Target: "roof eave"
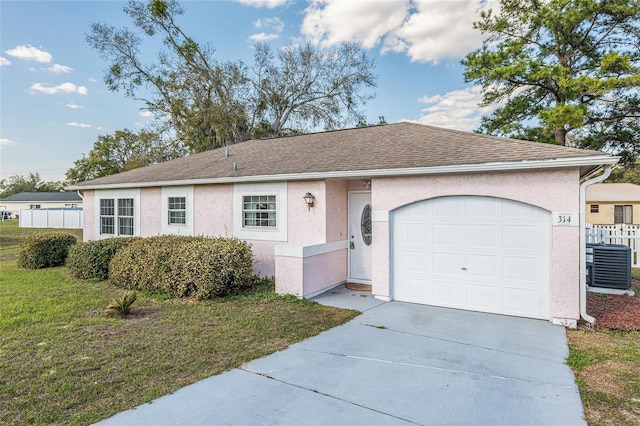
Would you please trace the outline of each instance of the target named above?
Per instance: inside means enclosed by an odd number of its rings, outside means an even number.
[[[592,171],[602,166],[616,164],[620,158],[616,156],[603,155],[599,156],[577,157],[543,160],[529,160],[517,162],[500,162],[424,167],[343,171],[319,172],[246,176],[162,181],[134,182],[89,185],[72,185],[65,189],[70,190],[118,189],[148,187],[232,183],[278,181],[327,179],[332,178],[342,178],[387,177],[417,175],[460,173],[471,173],[497,171],[506,171],[574,167],[584,167]]]

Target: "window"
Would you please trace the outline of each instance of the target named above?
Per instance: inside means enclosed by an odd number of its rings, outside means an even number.
[[[122,199],[100,199],[100,234],[107,235],[113,235],[134,236],[134,200],[131,198],[124,198]],[[117,225],[117,233],[116,230],[116,223]]]
[[[41,207],[41,205],[39,204],[30,204],[29,207],[29,209],[40,209]]]
[[[168,225],[186,225],[186,197],[168,197]]]
[[[287,235],[288,197],[287,182],[261,182],[257,183],[234,183],[233,206],[233,236],[243,240],[270,241],[279,241],[284,242],[288,241]]]
[[[614,205],[614,224],[633,224],[633,205]]]
[[[590,207],[590,213],[599,213],[599,205],[597,204],[591,204]]]
[[[134,236],[134,199],[118,199],[118,234],[123,235]]]
[[[104,234],[113,235],[115,234],[115,218],[114,199],[100,199],[100,234]]]
[[[243,227],[277,228],[276,205],[276,195],[251,195],[249,196],[243,196]]]
[[[78,206],[78,204],[74,203],[66,203],[64,207],[67,208],[77,208]]]

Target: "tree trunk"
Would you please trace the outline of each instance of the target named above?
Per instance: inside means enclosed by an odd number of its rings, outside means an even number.
[[[557,127],[554,131],[555,137],[556,142],[561,145],[566,146],[566,142],[567,130],[563,129],[557,129]]]

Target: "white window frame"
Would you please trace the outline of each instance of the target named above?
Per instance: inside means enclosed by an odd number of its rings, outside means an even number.
[[[234,208],[233,212],[234,228],[234,236],[241,239],[246,240],[281,241],[287,241],[287,182],[269,182],[267,183],[234,184]],[[276,227],[264,226],[244,226],[244,196],[275,196],[275,203]]]
[[[243,195],[243,208],[242,226],[246,229],[277,229],[278,221],[277,196],[276,193],[271,195]],[[248,221],[260,222],[267,221],[267,225],[257,224],[247,224]],[[266,213],[266,217],[260,217],[256,216],[248,220],[247,215],[257,215],[261,216]],[[247,203],[249,197],[250,203],[255,206],[247,208]],[[262,209],[262,201],[266,202],[266,206]],[[273,203],[273,209],[268,207]],[[258,198],[257,203],[253,198]],[[273,220],[273,225],[268,223]]]
[[[140,189],[134,189],[110,190],[96,190],[95,195],[95,238],[102,239],[116,237],[121,237],[140,236]],[[126,199],[133,199],[133,235],[125,234],[120,235],[120,218],[127,218],[132,216],[120,216],[118,200],[123,200]],[[114,234],[101,234],[101,200],[110,199],[114,200]]]
[[[29,209],[41,209],[41,204],[30,204],[29,207]]]
[[[65,208],[78,208],[78,204],[74,203],[65,203]]]
[[[193,202],[194,198],[194,189],[193,185],[187,186],[162,187],[162,234],[194,235],[194,206]],[[169,224],[169,198],[185,198],[185,224]]]

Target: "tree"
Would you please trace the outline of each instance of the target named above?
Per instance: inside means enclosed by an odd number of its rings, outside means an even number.
[[[74,166],[65,173],[69,183],[75,183],[121,172],[180,157],[184,155],[185,151],[171,143],[163,142],[156,133],[145,131],[136,133],[127,129],[117,131],[112,135],[99,135],[89,154],[74,162]]]
[[[629,167],[616,167],[612,172],[610,176],[606,181],[606,183],[632,183],[640,186],[640,169],[636,166],[635,168]]]
[[[38,172],[35,173],[29,173],[29,177],[22,176],[15,174],[7,179],[3,179],[0,183],[1,192],[0,193],[0,198],[4,198],[13,195],[24,192],[58,192],[64,190],[64,182],[44,182],[41,178]]]
[[[482,105],[499,104],[494,113],[483,118],[480,131],[488,133],[566,145],[583,146],[627,153],[630,159],[635,157],[637,140],[629,139],[631,132],[637,135],[640,109],[640,0],[500,0],[499,12],[482,12],[481,20],[473,25],[488,37],[484,41],[482,47],[468,54],[461,63],[466,67],[464,75],[467,82],[479,83],[484,89]]]
[[[177,25],[177,20],[185,11],[175,0],[150,0],[146,2],[131,0],[124,9],[137,29],[118,28],[102,23],[94,23],[86,37],[87,41],[109,64],[104,80],[111,91],[124,91],[126,96],[144,101],[148,110],[154,113],[160,128],[171,134],[192,152],[199,152],[251,138],[301,132],[322,123],[327,129],[339,126],[349,121],[357,122],[361,115],[360,108],[373,96],[363,91],[376,85],[372,71],[374,64],[355,44],[346,44],[332,52],[321,51],[311,46],[282,48],[276,55],[265,45],[256,46],[255,65],[250,67],[241,62],[225,62],[216,60],[211,44],[200,45]],[[143,36],[151,37],[161,35],[163,47],[154,62],[144,63],[141,51]]]
[[[173,130],[177,138],[193,152],[199,152],[246,138],[246,118],[244,108],[238,101],[236,92],[245,81],[241,64],[221,63],[214,58],[214,49],[208,45],[200,46],[177,26],[176,19],[185,12],[175,0],[152,0],[147,3],[131,0],[123,10],[130,16],[139,32],[134,32],[126,28],[119,28],[103,23],[94,23],[86,37],[87,42],[110,64],[105,76],[107,87],[113,91],[123,90],[125,95],[145,102],[147,109],[155,114],[156,118],[164,123],[164,128]],[[147,64],[142,60],[140,31],[147,36],[162,35],[164,49],[158,53],[157,61]],[[138,97],[146,90],[150,91],[149,97]]]
[[[331,51],[320,51],[310,45],[298,46],[286,46],[275,53],[267,44],[255,44],[256,51],[255,60],[249,78],[253,89],[251,101],[252,120],[250,126],[259,137],[263,131],[268,136],[278,136],[305,131],[307,126],[315,127],[322,123],[327,130],[346,125],[349,122],[359,123],[365,118],[360,108],[374,96],[364,90],[374,87],[376,78],[371,71],[376,64],[354,43],[344,43],[338,49]]]

